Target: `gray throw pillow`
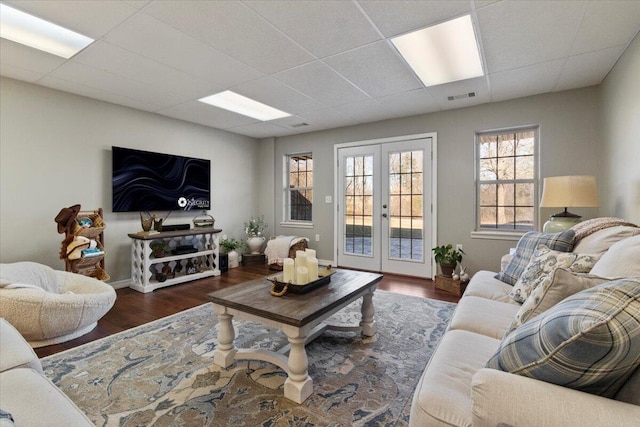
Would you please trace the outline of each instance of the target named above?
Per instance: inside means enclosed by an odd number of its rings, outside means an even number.
[[[525,323],[504,337],[496,353],[487,363],[487,367],[512,373],[602,396],[612,398],[640,364],[640,279],[619,279],[598,285],[569,297],[548,310]]]
[[[531,260],[535,251],[540,245],[544,245],[552,250],[563,252],[571,252],[574,245],[575,232],[570,229],[563,232],[551,234],[531,231],[524,234],[517,244],[515,253],[509,262],[505,270],[497,274],[495,278],[511,285],[515,285],[518,280]]]

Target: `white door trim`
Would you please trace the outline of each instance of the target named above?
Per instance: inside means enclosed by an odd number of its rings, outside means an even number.
[[[334,187],[333,192],[334,210],[334,234],[333,265],[337,265],[338,255],[339,230],[338,223],[339,219],[338,214],[338,186],[340,181],[338,163],[338,151],[342,148],[388,143],[418,139],[431,138],[432,142],[431,168],[431,193],[432,197],[431,204],[431,225],[432,229],[430,246],[427,247],[427,252],[424,256],[429,256],[431,261],[433,280],[437,271],[437,267],[431,255],[431,249],[437,245],[437,185],[437,132],[430,132],[428,133],[414,134],[365,140],[334,144]]]

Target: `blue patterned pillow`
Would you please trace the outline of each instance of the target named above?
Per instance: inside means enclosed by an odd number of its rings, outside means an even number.
[[[14,425],[14,420],[11,414],[1,409],[0,410],[0,427],[13,427]]]
[[[552,250],[563,252],[570,252],[573,248],[574,244],[575,232],[571,229],[560,233],[550,234],[531,231],[524,234],[517,244],[515,254],[509,262],[506,268],[494,277],[510,285],[514,285],[518,280],[531,260],[535,251],[540,245],[544,245]]]
[[[604,283],[570,296],[545,312],[526,322],[504,337],[497,352],[487,363],[488,367],[607,397],[614,397],[618,390],[640,364],[640,279],[620,279]]]

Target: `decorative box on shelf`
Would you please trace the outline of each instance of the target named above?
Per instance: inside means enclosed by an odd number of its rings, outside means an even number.
[[[464,292],[469,281],[465,281],[457,280],[447,276],[441,275],[436,275],[435,282],[435,288],[454,294],[460,297]]]

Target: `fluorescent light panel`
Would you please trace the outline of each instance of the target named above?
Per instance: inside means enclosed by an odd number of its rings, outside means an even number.
[[[225,91],[199,99],[199,101],[205,103],[262,121],[267,121],[290,116],[292,115],[254,100],[243,96],[231,91]]]
[[[83,49],[95,40],[60,26],[36,17],[11,7],[4,4],[0,4],[0,37],[37,49],[68,59]]]
[[[413,70],[426,86],[431,86],[481,76],[483,72],[479,51],[470,15],[466,15],[455,19],[394,38],[391,41]]]

